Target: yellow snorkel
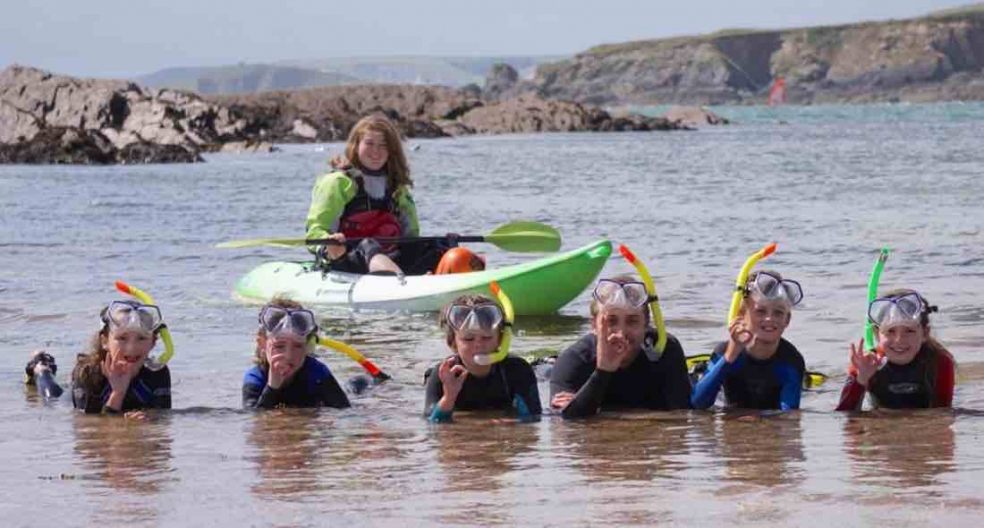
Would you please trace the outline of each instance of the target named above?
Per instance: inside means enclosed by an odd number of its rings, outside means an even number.
[[[333,349],[342,353],[358,363],[371,375],[377,384],[392,378],[380,370],[375,364],[360,353],[352,346],[340,341],[321,336],[317,336],[317,341],[319,345]]]
[[[497,299],[503,311],[503,321],[504,327],[499,345],[495,352],[487,355],[479,355],[475,356],[475,362],[484,365],[489,365],[500,362],[506,358],[511,344],[512,334],[512,325],[514,318],[514,309],[510,299],[496,282],[492,281],[489,286],[490,289]]]
[[[131,296],[143,304],[157,306],[155,302],[151,296],[142,290],[126,283],[122,281],[116,281],[115,286],[118,291]],[[156,362],[163,366],[170,360],[174,353],[174,347],[172,337],[166,325],[161,327],[159,334],[165,346],[165,352],[158,357]]]
[[[757,252],[749,256],[741,268],[736,280],[735,288],[728,314],[727,324],[730,326],[737,316],[741,302],[744,296],[748,276],[758,261],[774,253],[777,247],[777,243],[770,243]]]
[[[619,246],[619,251],[626,260],[635,267],[643,282],[650,300],[649,305],[655,327],[657,331],[657,338],[656,349],[657,353],[662,353],[665,348],[667,340],[667,334],[665,330],[665,323],[652,277],[644,263],[636,257],[632,251],[623,244]]]

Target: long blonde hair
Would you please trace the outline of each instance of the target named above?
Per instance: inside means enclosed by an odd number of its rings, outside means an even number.
[[[402,186],[412,187],[413,183],[410,177],[409,166],[403,149],[401,134],[391,120],[381,114],[372,114],[361,119],[356,123],[350,132],[345,149],[345,155],[348,161],[360,170],[365,169],[358,156],[359,145],[366,134],[370,131],[381,133],[385,138],[388,157],[384,167],[387,173],[388,187],[394,191]]]

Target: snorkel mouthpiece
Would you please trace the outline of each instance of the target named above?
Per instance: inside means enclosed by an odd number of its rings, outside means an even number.
[[[473,356],[473,360],[477,365],[487,366],[500,362],[506,358],[511,344],[512,334],[512,323],[514,319],[514,310],[510,299],[496,282],[492,281],[489,286],[491,291],[496,297],[502,307],[504,327],[499,346],[496,351],[490,354],[481,354]],[[474,311],[465,322],[463,328],[467,327],[471,318],[475,316]]]

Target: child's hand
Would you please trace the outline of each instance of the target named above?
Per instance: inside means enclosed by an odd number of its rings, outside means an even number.
[[[468,373],[467,369],[463,366],[457,363],[456,357],[450,357],[440,364],[438,371],[438,376],[442,383],[444,394],[438,404],[441,410],[445,412],[452,412],[455,402],[462,388]]]
[[[287,353],[275,353],[270,356],[269,363],[268,385],[274,389],[279,389],[293,370],[293,366],[290,362]]]
[[[609,329],[609,324],[606,318],[602,317],[600,323],[599,334],[597,337],[596,354],[597,358],[596,363],[596,369],[608,372],[616,372],[630,352],[628,341],[622,332],[611,333]]]
[[[735,362],[739,357],[741,350],[747,347],[753,338],[753,334],[749,331],[744,323],[740,318],[736,318],[729,326],[729,341],[724,354],[724,358],[729,364]]]
[[[880,368],[881,362],[876,354],[869,354],[865,352],[863,339],[856,344],[851,343],[850,348],[850,361],[856,372],[856,380],[860,385],[867,386],[871,378]]]
[[[562,410],[568,406],[572,402],[575,397],[575,393],[569,392],[560,392],[553,396],[550,403],[551,407],[557,410]]]

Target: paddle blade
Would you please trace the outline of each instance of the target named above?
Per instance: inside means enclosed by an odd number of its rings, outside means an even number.
[[[263,239],[235,240],[216,244],[216,248],[229,249],[258,247],[263,246],[290,247],[305,246],[307,241],[303,238],[265,238]]]
[[[504,250],[515,252],[557,252],[561,246],[561,237],[559,232],[551,226],[537,222],[523,221],[518,221],[502,225],[484,237],[485,241],[491,243]]]

